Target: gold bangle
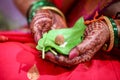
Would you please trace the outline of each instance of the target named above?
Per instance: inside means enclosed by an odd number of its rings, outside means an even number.
[[[110,42],[108,47],[107,50],[104,50],[108,52],[111,51],[114,45],[114,33],[112,25],[109,19],[105,16],[103,16],[103,17],[107,24],[109,29],[110,35]]]
[[[44,6],[40,8],[43,9],[47,9],[52,10],[56,12],[62,16],[65,21],[65,16],[64,15],[58,8],[50,6]]]

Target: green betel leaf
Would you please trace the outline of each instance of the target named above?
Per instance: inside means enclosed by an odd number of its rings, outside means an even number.
[[[44,34],[42,40],[41,38],[38,42],[38,44],[36,48],[39,50],[45,51],[45,52],[49,50],[53,52],[54,53],[56,51],[61,54],[66,55],[68,55],[71,49],[73,48],[82,42],[84,35],[84,33],[86,26],[84,23],[84,19],[82,18],[80,18],[75,24],[72,28],[68,28],[62,29],[51,30],[47,33]],[[63,35],[63,36],[65,40],[63,44],[59,45],[55,43],[55,39],[57,36],[58,35]]]

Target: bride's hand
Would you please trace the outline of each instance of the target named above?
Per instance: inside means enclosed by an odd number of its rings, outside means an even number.
[[[66,66],[70,66],[75,65],[81,62],[89,61],[94,55],[97,51],[101,49],[101,48],[109,38],[109,30],[107,24],[103,21],[98,20],[98,21],[90,23],[89,25],[86,25],[87,27],[85,31],[85,36],[83,41],[77,46],[70,51],[69,56],[66,56],[59,54],[56,56],[51,53],[52,52],[47,52],[45,55],[46,59],[50,60],[51,61],[60,65]],[[49,10],[38,10],[36,14],[32,20],[31,24],[30,24],[32,32],[34,36],[36,42],[38,42],[38,40],[42,37],[43,33],[44,33],[52,29],[63,28],[67,27],[66,26],[66,23],[64,19],[61,16],[54,12]]]

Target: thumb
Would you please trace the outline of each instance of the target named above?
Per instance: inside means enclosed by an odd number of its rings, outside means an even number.
[[[70,53],[69,54],[69,58],[71,59],[79,55],[83,55],[84,53],[84,56],[88,57],[84,59],[88,59],[88,60],[92,58],[92,57],[97,51],[101,49],[101,48],[108,39],[109,37],[109,31],[107,25],[102,21],[97,21],[95,22],[94,22],[88,25],[85,31],[85,37],[82,43],[81,43],[76,47],[75,48],[77,49],[72,49]]]

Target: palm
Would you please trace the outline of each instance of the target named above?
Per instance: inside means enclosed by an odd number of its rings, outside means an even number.
[[[101,21],[97,21],[92,23],[88,25],[87,26],[87,27],[85,31],[85,37],[82,43],[81,43],[70,51],[69,56],[65,56],[60,54],[57,56],[53,55],[51,52],[47,52],[46,55],[46,59],[47,59],[55,63],[57,63],[64,66],[69,66],[78,64],[78,63],[90,60],[99,49],[100,51],[100,49],[107,40],[108,40],[109,36],[109,31],[107,25],[106,26],[105,22]],[[42,10],[38,11],[38,12],[33,19],[31,23],[31,28],[32,32],[34,35],[35,40],[37,43],[40,38],[41,38],[42,34],[50,30],[51,29],[61,28],[65,28],[66,27],[66,23],[65,22],[62,18],[63,17],[61,17],[55,13],[48,10]]]

